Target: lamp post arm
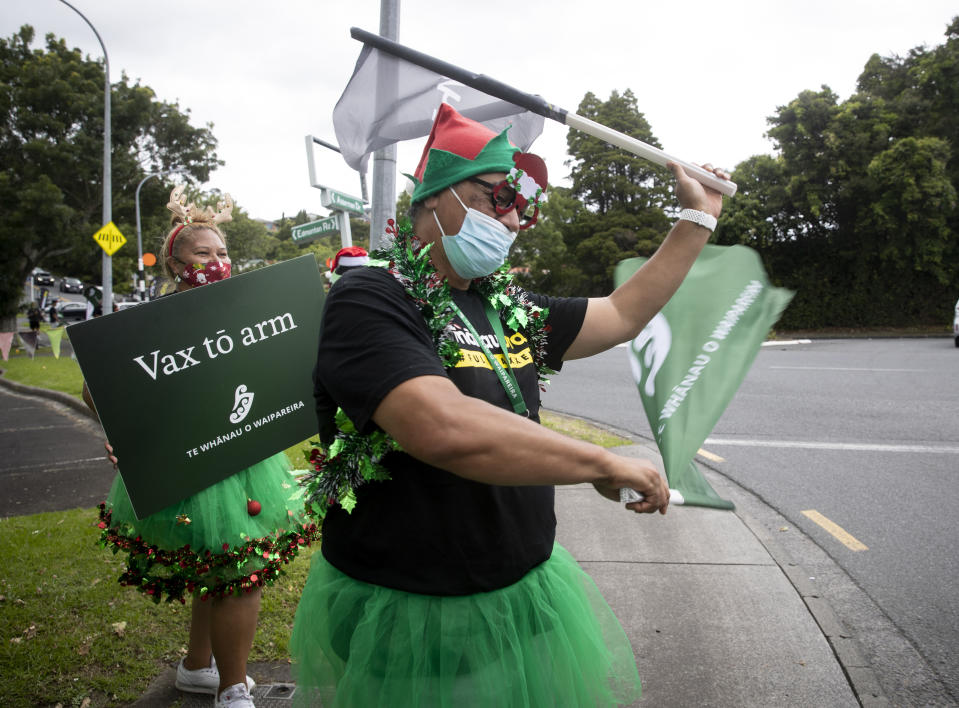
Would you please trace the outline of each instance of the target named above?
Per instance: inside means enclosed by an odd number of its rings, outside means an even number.
[[[140,209],[139,197],[141,188],[149,179],[175,173],[178,170],[166,170],[156,173],[151,173],[145,176],[139,183],[136,189],[135,194],[136,229],[137,237],[138,261],[137,288],[140,302],[145,300],[145,284],[143,258],[142,239]]]
[[[139,198],[141,189],[144,183],[152,177],[157,176],[154,174],[149,174],[139,182],[135,192],[135,204],[136,226],[138,256],[137,265],[137,283],[138,299],[142,302],[145,298],[144,268],[143,263],[142,240],[140,206]]]

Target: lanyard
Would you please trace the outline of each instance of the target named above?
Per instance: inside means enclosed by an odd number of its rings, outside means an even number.
[[[497,312],[490,302],[484,301],[486,315],[499,341],[506,363],[505,368],[496,356],[491,353],[472,324],[455,302],[450,301],[450,305],[455,313],[462,321],[481,348],[501,383],[515,412],[521,415],[529,415],[518,384],[509,361],[509,353],[502,325]]]

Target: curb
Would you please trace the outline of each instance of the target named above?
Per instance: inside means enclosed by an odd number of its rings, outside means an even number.
[[[786,551],[748,514],[737,508],[735,513],[765,549],[796,590],[825,637],[848,680],[861,706],[865,708],[886,708],[892,705],[883,693],[878,679],[873,669],[863,657],[856,640],[840,621],[826,599],[822,597],[809,580],[810,574],[801,566],[793,561]]]
[[[72,408],[77,412],[86,416],[99,424],[99,420],[95,413],[89,409],[87,405],[81,400],[67,394],[58,391],[26,385],[3,378],[4,371],[0,370],[0,385],[14,391],[28,395],[43,397],[60,403]]]

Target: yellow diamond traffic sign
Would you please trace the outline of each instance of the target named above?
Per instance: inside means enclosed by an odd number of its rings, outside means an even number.
[[[105,225],[93,235],[93,238],[107,254],[112,256],[119,248],[127,242],[127,240],[112,221]]]

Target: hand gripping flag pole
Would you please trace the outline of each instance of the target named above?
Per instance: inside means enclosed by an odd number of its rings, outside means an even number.
[[[675,157],[655,147],[547,102],[541,97],[523,92],[488,76],[474,73],[420,52],[378,35],[353,27],[350,32],[352,37],[379,50],[448,77],[473,88],[510,103],[598,138],[661,166],[671,162],[681,165],[688,175],[703,184],[728,196],[734,196],[738,186],[733,182],[721,179],[701,167]]]

